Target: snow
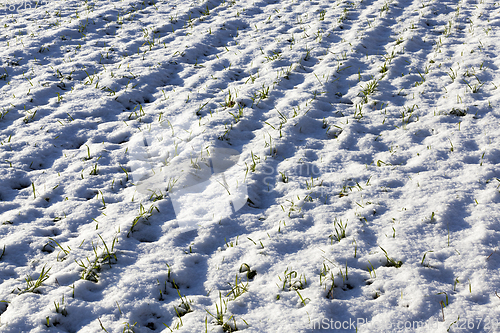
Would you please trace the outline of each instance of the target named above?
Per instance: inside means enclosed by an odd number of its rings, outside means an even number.
[[[307,332],[315,330],[357,332],[498,332],[500,268],[500,137],[499,48],[500,4],[491,0],[431,1],[400,0],[262,1],[80,1],[6,2],[0,3],[0,325],[2,332],[231,332]]]

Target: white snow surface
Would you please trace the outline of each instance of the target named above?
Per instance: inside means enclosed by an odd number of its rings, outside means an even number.
[[[335,332],[500,332],[500,190],[500,3],[492,0],[307,0],[93,1],[61,0],[16,2],[3,0],[0,9],[0,332],[311,332],[320,330]],[[227,165],[210,155],[219,148],[237,152]],[[192,166],[206,174],[185,174]],[[222,171],[213,176],[214,165]]]

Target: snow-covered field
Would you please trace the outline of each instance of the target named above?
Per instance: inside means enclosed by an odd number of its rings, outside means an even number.
[[[355,332],[500,332],[500,149],[500,3],[490,0],[371,0],[143,1],[59,0],[15,2],[3,0],[0,9],[0,332],[308,332],[317,330]]]

